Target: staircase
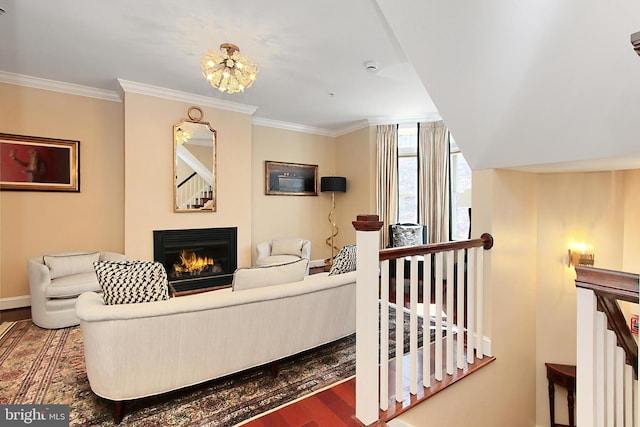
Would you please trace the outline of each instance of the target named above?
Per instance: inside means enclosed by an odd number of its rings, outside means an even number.
[[[176,186],[176,208],[179,210],[198,210],[206,208],[208,209],[213,208],[212,203],[214,195],[213,190],[213,186],[207,182],[204,178],[195,173],[188,178]]]
[[[625,301],[635,304],[639,303],[639,275],[609,270],[580,266],[576,266],[577,314],[577,425],[581,427],[611,426],[622,427],[640,427],[638,412],[640,396],[638,389],[638,347],[617,301]]]

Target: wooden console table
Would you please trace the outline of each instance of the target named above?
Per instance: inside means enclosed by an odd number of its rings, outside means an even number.
[[[563,425],[555,423],[555,383],[567,389],[568,397],[567,396],[568,403],[569,427],[575,427],[574,413],[575,403],[575,399],[574,395],[576,388],[576,366],[550,363],[545,363],[547,371],[549,394],[550,413],[551,427],[567,427]]]

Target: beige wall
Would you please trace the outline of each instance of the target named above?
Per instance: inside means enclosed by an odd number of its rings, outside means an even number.
[[[594,246],[596,267],[622,270],[625,215],[624,171],[611,172],[550,174],[538,175],[539,188],[537,272],[538,276],[536,329],[537,353],[536,357],[537,401],[537,425],[548,423],[548,400],[545,362],[576,364],[576,302],[575,271],[568,266],[568,249],[571,243],[582,243]],[[566,393],[560,387],[557,397],[557,408],[566,407]],[[568,423],[568,417],[565,410],[557,410],[558,422]],[[636,232],[634,241],[639,236]]]
[[[576,308],[575,271],[567,266],[567,249],[572,242],[594,245],[597,267],[638,272],[638,261],[640,229],[636,221],[638,208],[637,188],[640,184],[640,172],[626,171],[587,173],[533,174],[504,171],[488,171],[474,172],[473,219],[473,236],[489,229],[495,238],[495,247],[490,252],[490,280],[486,305],[491,315],[487,319],[487,332],[491,334],[496,362],[463,382],[465,386],[455,386],[457,393],[441,393],[400,418],[416,426],[445,425],[471,425],[466,419],[473,416],[473,425],[503,425],[548,426],[549,408],[544,362],[576,364]],[[559,387],[556,395],[557,421],[567,424],[566,393]],[[453,410],[458,402],[468,398],[475,403],[457,412]]]
[[[125,205],[124,209],[125,231],[125,253],[129,259],[153,259],[153,230],[188,228],[238,227],[238,266],[250,265],[252,245],[251,200],[251,148],[252,128],[250,115],[211,108],[203,106],[203,121],[208,121],[217,132],[217,212],[177,213],[173,212],[173,125],[187,116],[187,110],[192,104],[126,92],[124,104],[125,128]]]
[[[252,256],[255,261],[255,246],[260,242],[276,238],[297,237],[308,239],[312,242],[311,260],[328,258],[331,251],[323,240],[332,233],[327,217],[331,205],[331,198],[329,194],[321,193],[318,182],[318,196],[299,196],[265,195],[265,161],[274,161],[318,165],[318,181],[323,176],[335,174],[335,138],[263,126],[254,126],[251,159],[252,183],[252,226],[253,230],[252,241]],[[339,207],[342,195],[337,194],[336,203]]]
[[[638,220],[640,209],[640,199],[639,195],[640,183],[640,169],[624,171],[624,244],[622,270],[627,272],[640,273],[640,245],[638,242],[640,239],[640,222]]]
[[[536,179],[532,174],[503,171],[482,171],[473,173],[473,237],[489,231],[494,237],[496,246],[490,251],[485,252],[485,270],[492,276],[485,295],[485,306],[492,323],[487,325],[487,333],[491,334],[493,351],[496,361],[453,386],[451,390],[440,393],[399,417],[410,425],[424,427],[457,426],[491,427],[512,425],[517,426],[533,426],[535,422],[535,297],[536,274],[535,267],[536,245]]]
[[[352,223],[356,218],[358,214],[376,214],[375,184],[376,180],[376,126],[369,126],[364,128],[336,138],[336,175],[347,177],[347,193],[336,196],[337,210],[337,223],[340,228],[340,233],[338,237],[338,247],[348,244],[355,244],[356,234]]]
[[[124,179],[122,103],[72,95],[0,83],[0,132],[33,136],[80,140],[80,193],[16,191],[1,191],[0,196],[0,298],[5,300],[29,294],[26,262],[28,258],[49,253],[79,250],[107,250],[123,252],[124,246],[123,217]]]

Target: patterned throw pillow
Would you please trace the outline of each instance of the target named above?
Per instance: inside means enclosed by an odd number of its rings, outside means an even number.
[[[103,299],[107,305],[149,302],[169,299],[167,275],[163,265],[158,262],[130,261],[98,261],[93,263],[98,280],[103,292]]]
[[[404,225],[396,224],[392,226],[392,239],[393,247],[423,245],[423,225]]]
[[[340,249],[339,253],[335,258],[333,262],[329,272],[329,276],[334,275],[350,272],[356,270],[356,245],[347,245]]]

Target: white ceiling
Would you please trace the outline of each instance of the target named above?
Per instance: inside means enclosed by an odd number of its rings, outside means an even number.
[[[601,1],[597,0],[517,0],[452,1],[430,0],[239,0],[235,2],[214,0],[55,0],[0,0],[5,15],[0,15],[0,71],[117,92],[119,79],[257,107],[254,117],[305,126],[338,135],[368,119],[371,123],[443,117],[472,168],[513,167],[534,170],[640,168],[640,146],[637,129],[640,113],[640,60],[629,43],[629,35],[640,30],[640,2],[634,0]],[[246,93],[228,95],[211,88],[201,74],[199,63],[202,54],[226,41],[238,45],[242,54],[255,58],[261,69],[256,82]],[[370,60],[379,63],[377,72],[366,72],[364,64]]]

